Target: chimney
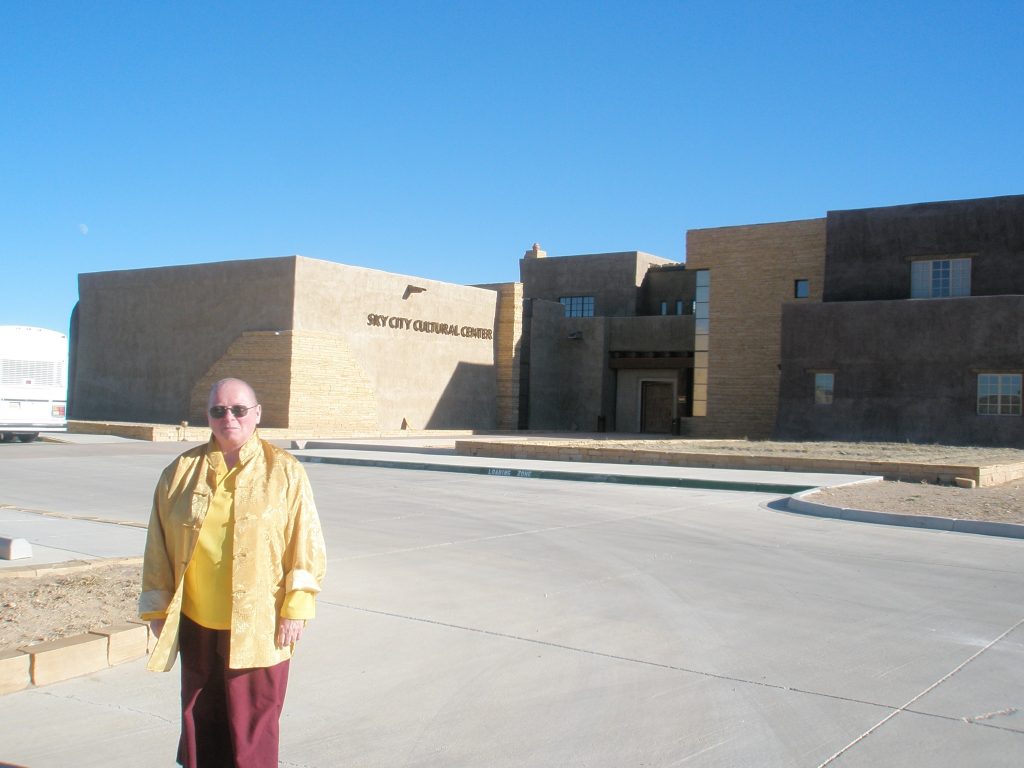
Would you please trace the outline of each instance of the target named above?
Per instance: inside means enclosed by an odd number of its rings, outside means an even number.
[[[527,259],[538,258],[543,258],[547,256],[547,252],[541,249],[539,243],[534,243],[531,249],[526,251],[523,257]]]

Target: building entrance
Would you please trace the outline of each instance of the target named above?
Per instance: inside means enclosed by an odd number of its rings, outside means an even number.
[[[673,413],[674,388],[672,382],[662,381],[644,381],[641,385],[641,431],[647,433],[670,433],[672,425]]]

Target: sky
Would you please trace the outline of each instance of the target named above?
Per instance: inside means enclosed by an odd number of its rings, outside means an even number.
[[[517,280],[519,258],[536,241],[552,256],[637,249],[683,262],[686,230],[822,217],[826,211],[1024,193],[1024,4],[1018,0],[864,2],[558,2],[260,2],[0,2],[0,324],[33,325],[67,332],[80,273],[295,254],[463,284]]]

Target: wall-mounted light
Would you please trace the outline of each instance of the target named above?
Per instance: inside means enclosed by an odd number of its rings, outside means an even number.
[[[408,299],[412,294],[425,292],[427,289],[424,287],[408,284],[403,295],[403,300]]]

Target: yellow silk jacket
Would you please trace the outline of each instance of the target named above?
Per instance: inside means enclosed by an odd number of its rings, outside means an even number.
[[[230,668],[268,667],[292,657],[293,648],[276,648],[275,641],[279,617],[286,595],[296,590],[318,593],[327,565],[321,526],[305,470],[294,456],[253,435],[240,450],[234,507]],[[163,614],[167,621],[148,662],[148,668],[158,672],[172,669],[178,649],[178,635],[184,576],[212,498],[216,475],[207,455],[216,445],[212,437],[210,443],[185,452],[163,471],[155,491],[145,551],[139,613],[144,618]]]

